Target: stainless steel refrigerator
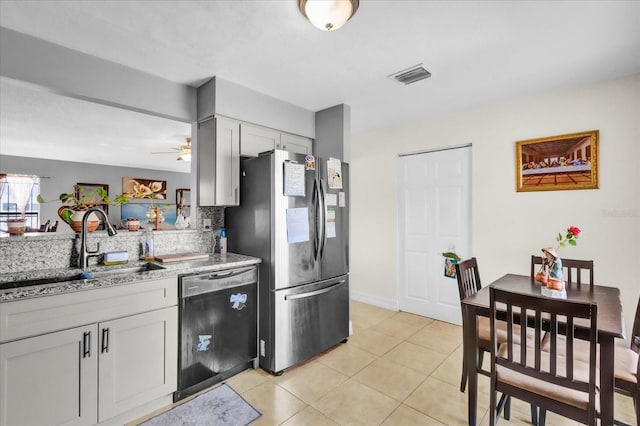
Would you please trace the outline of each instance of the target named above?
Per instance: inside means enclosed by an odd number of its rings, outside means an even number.
[[[259,362],[261,367],[278,375],[285,369],[301,362],[347,339],[349,335],[349,319],[348,254],[349,228],[348,165],[337,160],[317,158],[275,149],[256,158],[242,160],[240,170],[240,206],[225,209],[225,219],[229,251],[262,258],[259,270]]]

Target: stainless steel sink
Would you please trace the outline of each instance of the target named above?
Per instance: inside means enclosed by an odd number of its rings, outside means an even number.
[[[96,278],[101,278],[125,274],[134,274],[151,271],[158,270],[162,270],[167,269],[162,266],[156,264],[150,263],[145,263],[145,264],[133,267],[106,269],[104,270],[87,272],[88,276],[87,279]]]
[[[0,290],[18,288],[45,284],[49,284],[90,279],[106,278],[114,276],[128,275],[157,270],[162,270],[167,269],[162,266],[151,263],[144,263],[146,264],[130,267],[107,269],[96,271],[90,271],[79,273],[75,273],[67,275],[55,276],[16,281],[0,283]]]

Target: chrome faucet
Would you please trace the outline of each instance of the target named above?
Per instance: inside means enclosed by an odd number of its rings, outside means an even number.
[[[82,269],[87,267],[89,257],[99,256],[100,245],[98,241],[96,251],[90,251],[87,247],[87,240],[86,236],[87,232],[87,222],[91,213],[94,212],[101,216],[106,230],[109,236],[113,236],[117,234],[117,230],[113,227],[104,211],[99,207],[92,207],[87,210],[82,219],[81,238],[81,243],[78,261],[78,267]]]

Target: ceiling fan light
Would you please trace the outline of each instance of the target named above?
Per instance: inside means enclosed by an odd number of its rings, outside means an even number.
[[[303,15],[316,27],[324,31],[333,31],[343,26],[355,13],[359,5],[359,0],[299,0],[299,7]]]
[[[176,159],[179,160],[189,162],[191,161],[191,154],[189,153],[184,153],[186,154],[182,154]]]

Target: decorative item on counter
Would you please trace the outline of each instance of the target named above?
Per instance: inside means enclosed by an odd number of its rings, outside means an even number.
[[[160,230],[160,223],[164,222],[164,216],[160,206],[154,206],[152,203],[150,208],[146,215],[149,223],[154,223],[154,230]]]
[[[132,217],[126,219],[126,225],[129,232],[135,232],[139,230],[140,228],[140,221],[138,217]]]
[[[24,235],[26,228],[26,219],[21,218],[19,219],[7,219],[8,234],[13,236],[18,235]]]
[[[445,259],[444,268],[444,276],[449,278],[453,278],[453,279],[457,278],[456,275],[455,265],[462,259],[453,251],[453,246],[450,246],[449,251],[442,253],[442,255]]]
[[[559,233],[556,238],[558,244],[557,248],[549,247],[541,249],[544,255],[542,259],[541,269],[535,274],[535,281],[545,284],[548,289],[559,291],[563,291],[565,284],[563,280],[563,276],[562,261],[557,252],[558,249],[567,245],[576,246],[578,237],[581,232],[580,228],[571,225],[567,230],[565,234]]]
[[[187,228],[188,225],[186,220],[184,216],[183,217],[182,212],[179,212],[176,219],[175,226],[176,229],[183,229]]]
[[[61,193],[58,198],[63,204],[58,210],[59,217],[73,229],[77,233],[81,232],[83,218],[85,213],[89,208],[97,206],[113,204],[124,204],[128,203],[128,199],[122,195],[118,195],[111,200],[106,189],[100,187],[96,188],[94,192],[90,193],[85,192],[76,185],[76,189],[75,194],[69,193]],[[94,232],[98,227],[100,222],[95,214],[91,213],[87,225],[87,232]],[[38,203],[47,203],[40,193],[37,197]]]

